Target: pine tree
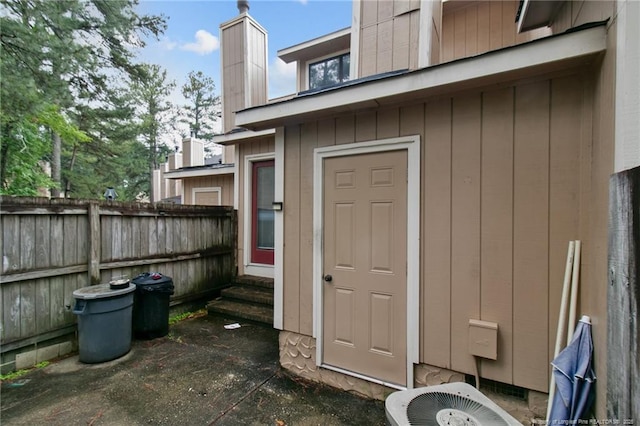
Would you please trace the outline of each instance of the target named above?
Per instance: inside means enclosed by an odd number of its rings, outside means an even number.
[[[183,107],[183,112],[185,116],[181,121],[188,124],[190,129],[190,133],[193,137],[204,140],[206,149],[211,150],[211,141],[215,133],[215,126],[219,119],[221,109],[219,96],[215,96],[215,85],[213,79],[204,75],[202,71],[192,71],[188,74],[187,81],[182,87],[182,95],[191,103]]]

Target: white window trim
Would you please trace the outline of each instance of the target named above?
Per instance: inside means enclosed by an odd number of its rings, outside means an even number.
[[[243,266],[244,274],[270,278],[274,278],[274,265],[259,264],[251,262],[251,214],[252,174],[252,163],[262,161],[275,160],[275,153],[271,153],[254,154],[244,156],[244,211],[243,215],[244,231],[244,235]]]
[[[196,194],[198,193],[211,192],[216,192],[217,194],[217,205],[221,205],[221,196],[222,188],[220,187],[195,187],[197,188],[192,188],[192,200],[191,204],[194,205],[196,204]]]
[[[326,55],[315,58],[305,61],[305,68],[306,80],[305,82],[306,86],[305,90],[310,90],[310,72],[309,68],[311,64],[315,64],[316,63],[321,62],[327,59],[338,57],[348,54],[350,55],[350,62],[351,60],[351,54],[349,49],[345,49]],[[350,68],[350,80],[351,78],[351,66]]]
[[[334,366],[325,366],[323,362],[323,328],[322,306],[323,246],[323,162],[325,158],[399,150],[407,150],[408,183],[407,188],[408,194],[420,194],[420,135],[402,137],[318,148],[314,149],[313,240],[313,335],[316,339],[316,365],[336,370]],[[420,197],[410,196],[407,199],[407,384],[406,388],[413,388],[414,375],[413,370],[414,364],[419,362],[419,271],[420,249]],[[374,382],[398,388],[398,385],[383,383],[378,379],[364,376],[356,373],[340,370],[344,373]]]

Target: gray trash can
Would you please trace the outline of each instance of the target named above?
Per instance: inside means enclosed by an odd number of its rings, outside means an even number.
[[[104,284],[85,287],[74,291],[73,295],[76,300],[73,312],[78,318],[79,361],[86,363],[99,363],[115,359],[129,352],[132,338],[132,313],[134,298],[135,285],[130,283],[123,288],[111,288],[110,284]]]

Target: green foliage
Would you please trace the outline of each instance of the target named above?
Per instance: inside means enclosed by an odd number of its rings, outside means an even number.
[[[0,381],[7,381],[14,380],[28,373],[34,369],[44,368],[51,363],[48,361],[42,361],[34,366],[34,368],[26,369],[22,369],[12,372],[5,374],[0,374]]]
[[[1,91],[0,118],[0,181],[3,193],[35,196],[40,188],[60,187],[61,183],[46,178],[38,164],[43,160],[49,161],[56,170],[61,163],[64,191],[75,196],[81,194],[101,198],[105,182],[110,180],[122,184],[133,179],[127,176],[110,174],[107,170],[100,176],[94,175],[92,166],[106,164],[105,169],[126,171],[129,158],[120,156],[101,158],[104,153],[118,153],[122,146],[134,151],[138,128],[132,124],[132,116],[122,117],[127,109],[118,98],[118,92],[126,92],[132,80],[143,76],[142,67],[134,62],[135,56],[134,46],[142,47],[146,36],[158,37],[166,28],[165,17],[140,15],[136,12],[137,0],[2,0],[0,18],[0,78]],[[51,145],[52,135],[59,135],[62,142],[61,159]],[[128,132],[124,135],[114,124],[117,115]]]
[[[191,103],[183,107],[183,112],[184,116],[180,121],[188,124],[194,137],[208,141],[210,141],[214,135],[214,126],[220,113],[220,101],[219,97],[215,95],[215,85],[213,79],[204,75],[201,71],[196,72],[191,71],[188,76],[188,80],[182,87],[182,94]]]

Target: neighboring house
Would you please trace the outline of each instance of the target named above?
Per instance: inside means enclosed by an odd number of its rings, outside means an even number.
[[[239,273],[275,277],[274,327],[280,330],[281,364],[301,375],[379,396],[385,392],[373,383],[399,389],[459,379],[476,373],[476,363],[468,348],[469,320],[482,320],[498,325],[497,360],[479,359],[478,372],[482,378],[534,392],[547,393],[568,241],[579,239],[583,244],[579,313],[592,316],[597,384],[597,418],[605,418],[608,175],[640,163],[640,154],[628,132],[639,125],[629,112],[638,96],[638,38],[634,38],[640,12],[637,2],[549,1],[354,1],[352,27],[279,51],[282,60],[298,63],[298,93],[292,97],[268,101],[266,94],[266,31],[242,8],[240,15],[221,26],[224,135],[215,142],[235,146],[235,200],[239,221]]]
[[[182,153],[174,153],[169,156],[166,163],[162,165],[162,169],[155,174],[157,199],[161,201],[192,205],[224,205],[229,206],[233,205],[234,195],[234,179],[235,165],[231,163],[224,163],[226,147],[221,154],[205,158],[203,142],[194,138],[185,138],[182,143]]]

